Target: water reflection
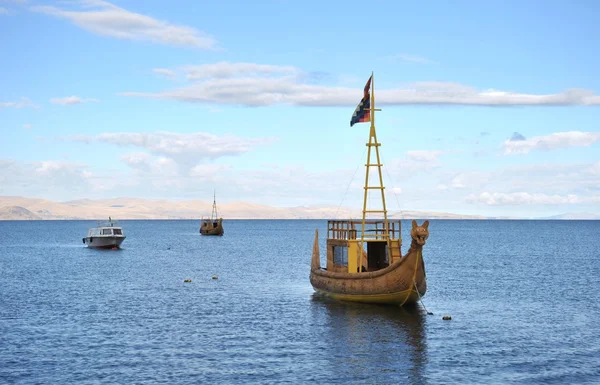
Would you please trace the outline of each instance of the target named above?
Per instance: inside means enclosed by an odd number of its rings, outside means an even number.
[[[312,301],[313,321],[320,326],[321,335],[319,337],[324,346],[329,376],[338,377],[340,382],[347,381],[421,384],[425,382],[424,373],[427,357],[427,348],[425,336],[426,313],[418,306],[402,308],[398,307],[348,303],[332,300],[313,293]]]

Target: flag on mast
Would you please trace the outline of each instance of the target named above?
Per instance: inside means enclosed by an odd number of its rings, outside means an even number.
[[[371,104],[370,92],[372,76],[371,76],[365,86],[364,91],[364,95],[360,102],[356,108],[351,119],[350,126],[352,127],[355,123],[370,122],[371,120],[370,112]]]

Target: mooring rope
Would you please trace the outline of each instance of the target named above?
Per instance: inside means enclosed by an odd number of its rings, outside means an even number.
[[[428,315],[433,315],[433,313],[428,311],[427,310],[423,302],[417,287],[416,281],[413,281],[415,288],[416,291],[419,299],[419,301]]]

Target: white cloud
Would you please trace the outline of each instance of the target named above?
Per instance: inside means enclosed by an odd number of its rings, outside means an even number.
[[[157,93],[127,91],[120,95],[161,99],[170,99],[188,102],[213,104],[218,103],[251,106],[266,106],[280,104],[307,106],[354,106],[362,95],[362,88],[352,88],[312,84],[303,71],[298,68],[290,66],[264,65],[251,63],[221,63],[182,67],[190,83],[186,86]],[[591,90],[573,89],[553,94],[533,94],[494,90],[481,90],[461,84],[448,82],[417,82],[401,88],[377,89],[377,105],[462,105],[485,106],[539,106],[600,105],[600,97]]]
[[[442,152],[444,151],[434,150],[417,150],[413,151],[407,151],[406,154],[409,159],[417,161],[433,161],[437,160],[438,156],[444,153]]]
[[[137,146],[141,151],[126,153],[119,158],[130,167],[123,169],[115,164],[118,158],[93,168],[81,163],[64,161],[26,162],[0,161],[0,195],[38,196],[42,190],[45,198],[64,200],[86,197],[97,198],[128,196],[168,199],[198,198],[202,194],[212,195],[212,189],[216,188],[221,200],[236,200],[285,206],[322,204],[333,206],[362,207],[364,167],[357,174],[354,167],[323,171],[309,168],[304,165],[263,165],[256,167],[236,167],[216,161],[203,163],[201,159],[189,155],[187,163],[182,163],[176,154],[171,156],[150,151],[147,147]],[[439,175],[447,173],[441,169],[428,172],[419,168],[420,162],[413,162],[414,168],[390,169],[384,172],[388,210],[399,208],[465,213],[473,211],[474,204],[488,207],[475,209],[480,214],[528,216],[527,210],[538,210],[534,206],[548,205],[547,210],[559,210],[558,205],[579,205],[578,209],[596,211],[600,189],[600,163],[568,165],[549,164],[533,166],[515,166],[483,173],[465,171],[448,175],[446,181]],[[410,174],[409,178],[396,179],[402,183],[392,183],[395,174],[406,172]],[[378,203],[378,191],[373,191],[368,204]],[[463,186],[459,189],[449,184],[456,177],[455,183]],[[94,136],[89,143],[97,143]]]
[[[8,9],[4,8],[5,7],[0,7],[0,15],[8,15],[9,13]]]
[[[30,100],[31,99],[25,97],[21,97],[19,101],[0,102],[0,109],[7,108],[23,108],[27,107],[37,109],[40,107],[36,105]]]
[[[451,178],[449,182],[444,183],[448,189],[450,187],[456,189],[477,189],[487,185],[493,180],[493,172],[481,171],[462,171],[454,174]]]
[[[213,177],[226,170],[228,170],[232,167],[230,165],[216,164],[201,164],[192,168],[190,172],[190,176],[195,177]]]
[[[171,178],[172,181],[181,177],[185,177],[188,173],[188,168],[177,163],[175,159],[165,156],[152,156],[151,154],[142,152],[126,153],[120,157],[121,160],[137,172],[136,176],[143,178],[156,178],[160,179]]]
[[[298,204],[315,204],[315,196],[320,197],[316,202],[332,204],[340,204],[340,198],[345,196],[345,204],[358,197],[362,200],[364,181],[357,177],[349,186],[348,182],[356,171],[350,168],[325,171],[317,171],[306,169],[304,165],[291,165],[265,165],[256,169],[238,170],[236,174],[228,174],[228,188],[246,196],[251,196],[254,200],[275,202],[283,200],[292,201]]]
[[[50,160],[35,162],[20,162],[12,160],[0,160],[0,195],[40,196],[43,192],[44,198],[60,200],[67,200],[76,197],[87,197],[102,189],[105,184],[102,176],[95,175],[86,164],[66,161]],[[127,178],[116,182],[115,178],[120,179],[118,173],[111,172],[106,177],[106,181],[113,184],[117,183],[122,186],[127,183]]]
[[[236,77],[241,75],[248,76],[254,76],[280,74],[294,75],[302,73],[298,68],[291,66],[265,65],[252,63],[232,63],[224,61],[218,63],[195,66],[187,66],[183,69],[186,71],[188,80],[194,80],[214,78],[227,78]]]
[[[562,195],[549,195],[541,193],[516,192],[510,193],[483,192],[482,193],[469,195],[465,200],[469,203],[480,203],[492,206],[517,205],[547,205],[570,204],[593,203],[600,202],[600,197],[596,196],[586,197],[581,197],[574,194]]]
[[[85,99],[77,96],[66,96],[68,97],[52,98],[51,97],[50,102],[54,104],[65,105],[72,105],[85,103],[92,102],[98,102],[98,100],[97,99],[89,98]]]
[[[432,176],[437,177],[437,189],[444,191],[442,202],[453,202],[450,207],[459,207],[461,201],[467,204],[480,204],[492,207],[516,207],[505,212],[497,211],[497,215],[508,215],[527,216],[526,211],[520,212],[516,211],[518,206],[540,206],[545,205],[557,211],[559,205],[574,205],[587,206],[589,210],[595,210],[589,206],[600,202],[600,180],[596,174],[596,167],[600,167],[600,163],[567,164],[553,163],[546,163],[534,165],[518,165],[487,171],[464,171],[452,173],[445,171]]]
[[[600,175],[600,161],[596,163],[589,168],[589,173],[593,175]]]
[[[77,163],[65,161],[52,161],[48,161],[36,162],[36,166],[35,171],[38,175],[43,176],[54,176],[60,173],[68,172],[69,173],[75,170],[77,170],[85,166],[85,165]]]
[[[460,175],[452,179],[451,184],[452,187],[455,188],[460,189],[465,188],[467,187],[464,182]]]
[[[423,175],[431,175],[433,171],[440,167],[440,164],[435,160],[431,161],[425,160],[416,160],[401,158],[392,158],[388,160],[380,154],[383,165],[385,177],[391,177],[392,181],[402,181],[407,184],[408,180]],[[371,177],[375,177],[377,173],[371,173]],[[377,183],[378,183],[378,176],[377,179]]]
[[[151,155],[141,152],[136,152],[134,153],[128,153],[121,156],[120,159],[128,165],[133,168],[137,168],[146,170],[149,169],[149,162],[151,158]]]
[[[152,172],[158,175],[169,176],[173,177],[179,175],[178,166],[174,160],[168,157],[161,156],[156,159],[151,165]]]
[[[403,104],[438,104],[461,105],[508,106],[518,106],[522,105],[537,106],[576,105],[600,105],[600,96],[596,95],[593,91],[577,89],[568,90],[555,94],[529,94],[489,89],[485,90],[478,90],[472,87],[456,83],[446,82],[417,82],[403,89],[382,90],[378,92],[380,104],[398,105]]]
[[[122,159],[138,165],[144,164],[149,167],[138,167],[126,170],[116,168],[109,162],[99,169],[73,162],[59,161],[31,162],[22,162],[0,159],[0,195],[40,196],[40,190],[46,199],[65,200],[84,198],[92,199],[125,196],[166,199],[199,198],[199,192],[206,192],[212,200],[212,191],[215,187],[221,200],[239,200],[259,203],[268,201],[268,205],[328,204],[338,206],[354,170],[350,169],[332,170],[324,172],[310,170],[301,165],[279,166],[266,166],[244,169],[234,168],[227,164],[198,164],[189,169],[182,168],[172,159],[165,156],[148,156],[132,153]],[[343,204],[347,204],[356,197],[362,200],[362,180],[357,182]],[[318,201],[314,199],[315,195],[319,196]]]
[[[576,164],[544,163],[531,165],[518,165],[486,171],[470,171],[466,170],[450,172],[442,170],[437,176],[439,183],[444,185],[448,189],[458,189],[475,192],[486,191],[507,192],[529,191],[534,188],[549,194],[565,195],[574,193],[579,194],[590,194],[595,188],[600,190],[600,180],[594,176],[595,165],[590,163]]]
[[[232,135],[217,136],[209,133],[190,133],[156,132],[154,133],[105,133],[92,136],[81,135],[61,138],[85,143],[98,142],[108,143],[119,146],[130,146],[142,148],[156,155],[176,159],[187,164],[195,163],[203,159],[214,159],[225,156],[235,156],[245,153],[258,146],[267,145],[274,143],[275,138],[244,138]],[[136,160],[130,154],[128,158],[123,159],[130,164]]]
[[[32,128],[31,124],[24,124],[23,127],[25,129],[30,129]]]
[[[191,27],[171,24],[165,21],[158,20],[151,17],[126,10],[105,1],[97,0],[82,0],[77,2],[80,10],[68,10],[52,6],[31,6],[32,11],[39,12],[66,19],[79,27],[95,34],[129,40],[148,41],[170,45],[208,49],[215,48],[216,41],[212,38]]]
[[[507,140],[502,144],[505,154],[526,154],[533,150],[553,150],[574,147],[586,147],[595,142],[600,141],[600,132],[592,132],[570,131],[568,132],[559,132],[544,136],[539,136],[526,139],[522,135],[515,139],[515,134],[512,139]]]
[[[154,68],[153,70],[152,68],[153,73],[163,76],[170,79],[175,79],[176,77],[176,72],[172,70],[164,68]]]

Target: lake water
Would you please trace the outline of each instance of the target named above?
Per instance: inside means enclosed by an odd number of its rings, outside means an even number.
[[[430,221],[430,237],[424,251],[429,289],[423,299],[428,315],[421,305],[409,309],[335,302],[315,296],[308,280],[314,229],[325,235],[325,220],[294,220],[224,221],[224,237],[200,237],[198,221],[156,221],[121,221],[127,237],[121,250],[98,251],[86,248],[80,241],[94,221],[0,221],[0,384],[10,384],[278,383],[459,384],[599,384],[600,376],[600,221]],[[403,221],[404,253],[408,247],[410,222]],[[442,321],[442,315],[452,315],[452,321]]]

